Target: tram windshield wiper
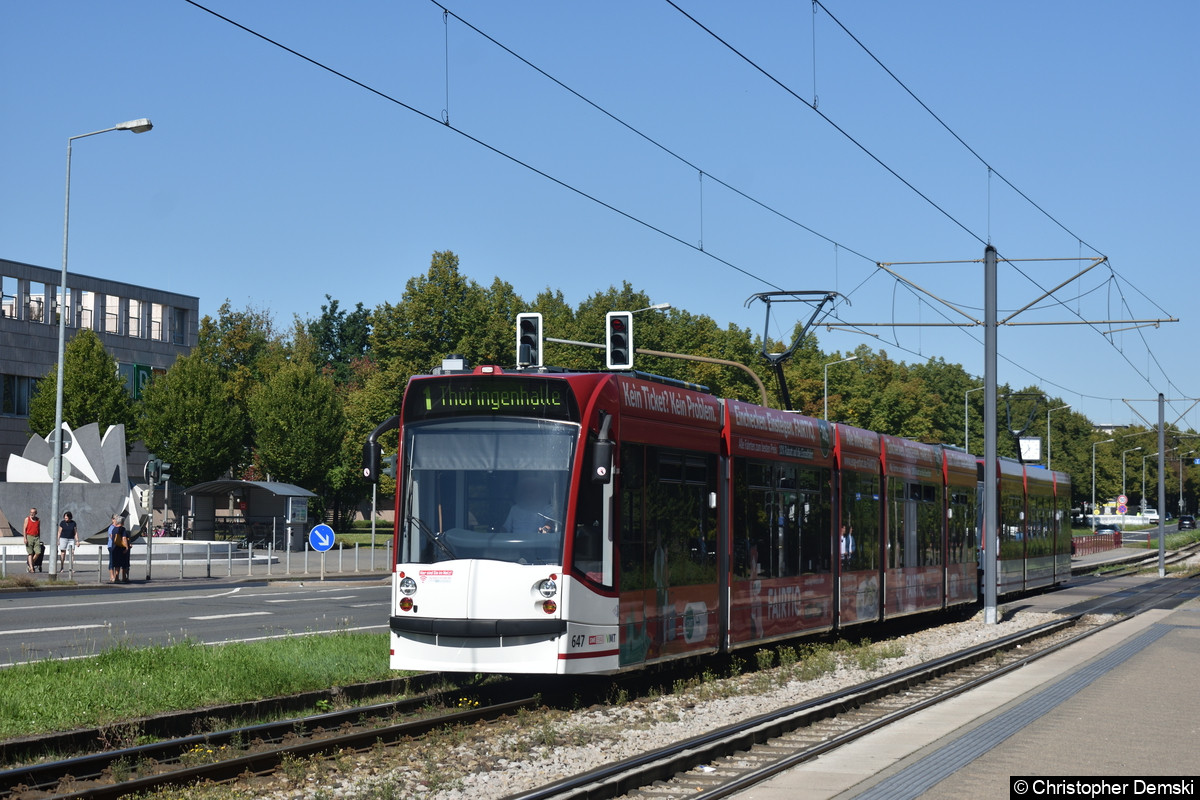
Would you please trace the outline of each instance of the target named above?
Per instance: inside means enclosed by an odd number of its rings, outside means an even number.
[[[441,535],[435,532],[417,516],[410,515],[408,520],[419,529],[419,531],[427,537],[445,553],[448,558],[452,560],[458,557]]]

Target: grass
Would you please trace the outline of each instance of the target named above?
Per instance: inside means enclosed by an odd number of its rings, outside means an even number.
[[[348,548],[356,544],[366,548],[371,548],[371,532],[356,532],[350,533],[337,533],[335,541]],[[377,529],[375,540],[375,547],[380,550],[385,549],[392,540],[392,530],[390,526],[385,529]]]
[[[286,695],[396,676],[388,667],[388,634],[340,633],[332,635],[297,636],[279,640],[209,646],[190,641],[146,648],[118,647],[85,659],[43,661],[12,666],[0,672],[0,739],[46,732],[104,725],[165,712]]]

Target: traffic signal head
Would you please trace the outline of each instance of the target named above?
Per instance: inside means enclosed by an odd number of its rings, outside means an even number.
[[[622,311],[615,311],[606,313],[606,331],[605,335],[606,355],[606,365],[608,369],[624,370],[633,368],[633,317],[632,312]]]
[[[152,499],[149,487],[137,487],[138,506],[147,511],[151,510],[151,503]]]
[[[542,325],[542,314],[537,312],[528,312],[517,314],[517,330],[516,363],[518,367],[533,366],[542,366],[542,348],[543,344]]]
[[[382,460],[383,465],[382,474],[395,478],[397,473],[397,467],[398,453],[394,453],[383,457]]]
[[[153,483],[158,482],[162,466],[162,461],[151,454],[145,465],[144,472],[144,477],[147,483]]]
[[[173,465],[169,462],[165,462],[159,461],[159,467],[158,480],[164,483],[170,480],[171,475],[170,471]]]

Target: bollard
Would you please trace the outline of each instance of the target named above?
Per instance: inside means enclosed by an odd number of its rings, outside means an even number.
[[[344,562],[344,543],[340,542],[338,544],[339,552],[339,556],[338,573],[344,573],[343,560]]]
[[[102,560],[103,548],[98,547],[97,552],[97,583],[99,584],[103,583],[102,578],[103,567]]]
[[[252,575],[253,555],[254,546],[252,542],[248,542],[247,545],[248,558],[247,559],[248,569],[247,574],[248,576]]]
[[[273,544],[267,544],[267,573],[268,577],[271,576],[272,572],[273,548]]]
[[[307,575],[309,571],[308,568],[308,554],[310,547],[309,543],[305,541],[304,546],[304,574]]]
[[[184,544],[182,538],[179,543],[179,577],[182,581],[184,577]]]
[[[227,577],[232,577],[232,568],[233,558],[232,554],[233,550],[233,542],[229,541],[227,550],[228,568]]]
[[[212,563],[211,542],[206,542],[206,578],[212,578]]]
[[[291,543],[289,537],[288,547],[287,545],[285,556],[285,571],[290,577],[290,565]]]
[[[354,548],[354,570],[357,574],[359,571],[359,544],[360,543],[356,542]]]

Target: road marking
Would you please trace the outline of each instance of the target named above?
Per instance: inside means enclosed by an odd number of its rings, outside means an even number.
[[[358,595],[346,595],[342,596],[335,596],[309,597],[303,598],[281,599],[266,600],[265,603],[288,603],[311,602],[322,602],[332,600],[344,600],[356,598]]]
[[[89,607],[96,607],[114,604],[125,606],[136,603],[162,603],[162,597],[140,597],[129,596],[107,600],[94,598],[90,596],[86,599]],[[59,603],[45,603],[25,605],[16,605],[0,607],[0,612],[10,611],[37,610],[43,611],[52,608],[75,608],[79,605],[77,599]],[[231,596],[240,593],[241,587],[215,593],[189,594],[171,597],[173,602],[188,600],[204,600]]]
[[[226,614],[187,617],[187,619],[200,621],[205,620],[212,620],[267,615],[273,615],[273,612],[265,611],[260,611],[256,612],[246,612]]]
[[[33,633],[44,633],[66,631],[72,631],[110,627],[106,624],[85,624],[87,625],[64,626],[0,631],[0,635],[24,634]]]

